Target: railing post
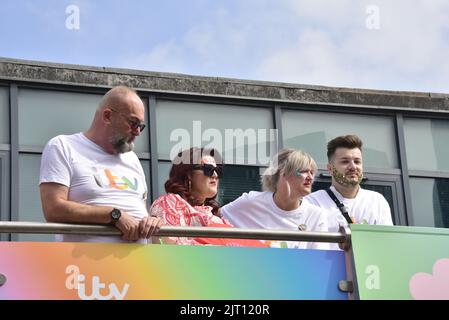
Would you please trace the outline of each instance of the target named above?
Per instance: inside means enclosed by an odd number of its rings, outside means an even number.
[[[346,279],[339,282],[339,289],[344,292],[348,292],[348,298],[351,300],[359,299],[358,291],[358,287],[355,271],[355,265],[352,248],[351,235],[351,231],[349,226],[341,226],[339,230],[345,237],[345,241],[338,246],[345,252]]]

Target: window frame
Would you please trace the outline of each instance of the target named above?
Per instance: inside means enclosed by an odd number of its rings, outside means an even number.
[[[138,154],[139,160],[150,160],[150,166],[151,200],[154,201],[159,188],[158,171],[158,161],[164,161],[157,158],[157,136],[156,131],[155,108],[158,99],[186,102],[222,104],[229,104],[234,106],[268,108],[272,110],[273,128],[278,130],[277,150],[283,148],[282,125],[281,116],[283,110],[310,111],[377,116],[389,116],[395,119],[395,141],[399,163],[399,169],[387,169],[365,168],[366,175],[378,175],[384,179],[394,176],[399,212],[399,217],[395,217],[401,224],[413,226],[413,220],[410,185],[409,179],[414,177],[449,178],[448,173],[436,171],[408,170],[405,148],[403,118],[409,118],[449,120],[449,111],[442,107],[438,110],[434,109],[427,110],[400,106],[387,106],[378,104],[368,105],[360,105],[353,103],[332,103],[325,101],[329,98],[323,97],[321,102],[304,102],[300,96],[285,102],[285,97],[267,99],[258,97],[256,92],[253,96],[231,96],[226,93],[212,92],[206,94],[196,93],[176,92],[163,89],[147,88],[140,88],[136,91],[142,99],[147,101],[146,110],[148,114],[149,133],[149,153]],[[8,180],[5,185],[5,174],[1,176],[1,195],[6,193],[8,208],[6,215],[12,221],[17,220],[18,210],[18,184],[17,179],[19,154],[24,152],[33,153],[42,153],[40,149],[35,146],[18,146],[18,107],[17,96],[19,88],[37,89],[51,91],[61,91],[70,93],[103,94],[110,89],[110,85],[100,85],[88,83],[76,84],[49,82],[10,80],[0,80],[0,85],[9,88],[10,114],[10,144],[0,144],[0,151],[5,151],[6,157]],[[5,216],[4,209],[1,209],[2,220]],[[398,176],[401,183],[396,182]],[[5,201],[1,201],[4,207]]]
[[[0,221],[11,221],[10,202],[10,181],[9,172],[10,174],[9,166],[10,156],[9,152],[0,151]],[[6,233],[0,233],[0,241],[11,241],[11,235]]]

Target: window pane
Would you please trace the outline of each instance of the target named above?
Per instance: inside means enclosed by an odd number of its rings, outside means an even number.
[[[140,160],[142,166],[145,174],[146,181],[148,193],[147,194],[147,208],[149,208],[150,207],[152,202],[151,199],[151,181],[150,176],[151,178],[150,171],[150,161],[148,160]]]
[[[449,179],[416,178],[411,178],[410,181],[412,205],[413,207],[413,213],[414,225],[418,226],[439,227],[449,228]]]
[[[9,152],[0,152],[0,221],[9,221],[10,219],[9,200],[10,196],[9,183],[9,176],[10,172],[9,163],[9,159],[10,155]],[[5,241],[9,240],[9,234],[2,233],[0,236],[0,241]]]
[[[449,136],[449,121],[428,119],[404,119],[404,130],[407,160],[409,169],[420,170],[445,171],[449,171],[449,150],[448,146]]]
[[[284,146],[301,149],[311,154],[321,169],[327,164],[326,147],[329,140],[341,135],[356,134],[363,140],[364,168],[398,168],[398,161],[397,157],[395,132],[393,119],[388,117],[373,116],[316,112],[283,110],[282,117]]]
[[[165,183],[168,179],[170,170],[172,165],[171,162],[159,162],[158,165],[158,191],[159,196],[165,194],[166,194],[165,187]]]
[[[18,103],[19,105],[19,145],[44,146],[52,137],[62,134],[71,134],[87,130],[90,126],[97,107],[103,95],[41,90],[19,89]],[[149,148],[148,143],[148,130],[144,130],[141,135],[136,141],[136,146],[135,151],[140,152],[148,152]]]
[[[39,182],[39,176],[41,156],[33,154],[21,154],[19,158],[19,221],[28,222],[28,221],[41,222],[45,222],[40,199]],[[18,241],[54,241],[54,234],[18,234]]]
[[[227,164],[258,164],[267,165],[274,150],[274,132],[271,132],[271,140],[273,141],[270,146],[270,130],[274,127],[271,109],[263,108],[242,107],[231,105],[220,105],[214,104],[168,101],[157,101],[156,113],[157,134],[158,142],[158,155],[160,159],[171,160],[180,150],[184,150],[194,146],[203,146],[214,147],[222,153]]]
[[[9,95],[8,88],[0,87],[0,144],[8,144],[10,143],[9,134],[10,127],[9,126],[10,119],[9,108]]]
[[[144,121],[147,126],[144,130],[145,131],[141,132],[140,136],[136,138],[134,151],[137,152],[145,152],[149,153],[150,151],[149,147],[150,143],[149,132],[149,123],[148,114],[147,99],[142,99],[145,109],[145,121]]]
[[[261,191],[260,174],[260,168],[256,167],[228,165],[229,166],[225,166],[224,175],[220,182],[220,186],[218,200],[221,206],[222,206],[236,199],[241,196],[244,192],[255,191]]]

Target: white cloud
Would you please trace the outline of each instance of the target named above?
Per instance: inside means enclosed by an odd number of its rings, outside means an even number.
[[[449,78],[447,58],[449,54],[449,46],[445,40],[448,34],[448,21],[441,12],[448,12],[449,3],[441,1],[367,1],[361,6],[359,1],[346,0],[344,6],[339,6],[341,2],[333,2],[330,6],[324,7],[322,2],[289,1],[289,4],[296,10],[298,17],[318,23],[314,30],[308,28],[302,29],[297,42],[289,46],[274,50],[261,61],[254,73],[254,77],[268,80],[283,81],[311,84],[404,90],[441,91],[449,92]],[[380,30],[370,30],[364,25],[367,15],[365,8],[368,3],[379,7]],[[341,9],[345,7],[347,11]]]
[[[262,62],[259,68],[260,75],[267,80],[277,80],[277,81],[329,85],[339,81],[340,87],[344,83],[351,83],[351,79],[344,65],[338,64],[339,49],[326,32],[318,30],[305,30],[296,44],[288,48],[284,48],[278,51],[274,52]]]
[[[277,39],[282,26],[275,26],[278,20],[273,20],[272,14],[273,10],[264,10],[268,8],[264,5],[258,6],[265,1],[259,0],[255,2],[237,2],[238,9],[232,9],[221,6],[207,14],[207,18],[197,20],[181,33],[177,35],[177,39],[168,39],[164,42],[154,47],[146,54],[141,55],[136,58],[128,58],[122,65],[129,65],[129,62],[135,60],[140,62],[130,65],[148,70],[154,70],[180,72],[193,74],[228,77],[248,78],[251,70]],[[270,7],[279,7],[271,1],[266,1]],[[276,10],[284,10],[280,8]]]
[[[449,92],[449,51],[449,45],[446,40],[449,33],[449,22],[444,13],[449,11],[449,2],[441,0],[391,1],[367,1],[351,0],[329,1],[284,0],[274,3],[267,1],[238,3],[237,8],[228,8],[223,4],[200,19],[177,35],[177,40],[168,39],[152,48],[149,52],[134,59],[133,67],[152,70],[218,76],[343,87],[359,87],[379,89],[444,92]],[[369,4],[379,8],[379,30],[367,29],[366,21],[369,15],[366,10]]]
[[[346,0],[331,1],[325,0],[316,0],[312,1],[308,0],[286,0],[284,3],[286,9],[294,11],[299,19],[316,25],[339,29],[347,27],[353,24],[353,20],[360,16],[360,14],[364,9],[362,1]]]
[[[136,57],[131,58],[123,63],[124,67],[151,71],[164,72],[187,73],[186,62],[184,58],[184,48],[172,41],[158,45],[148,53],[141,54]]]

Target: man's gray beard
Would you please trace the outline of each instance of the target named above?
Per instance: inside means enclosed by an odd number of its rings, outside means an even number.
[[[134,148],[134,142],[127,142],[128,138],[117,134],[118,135],[113,135],[111,139],[111,143],[114,149],[117,153],[125,153],[133,150]]]

